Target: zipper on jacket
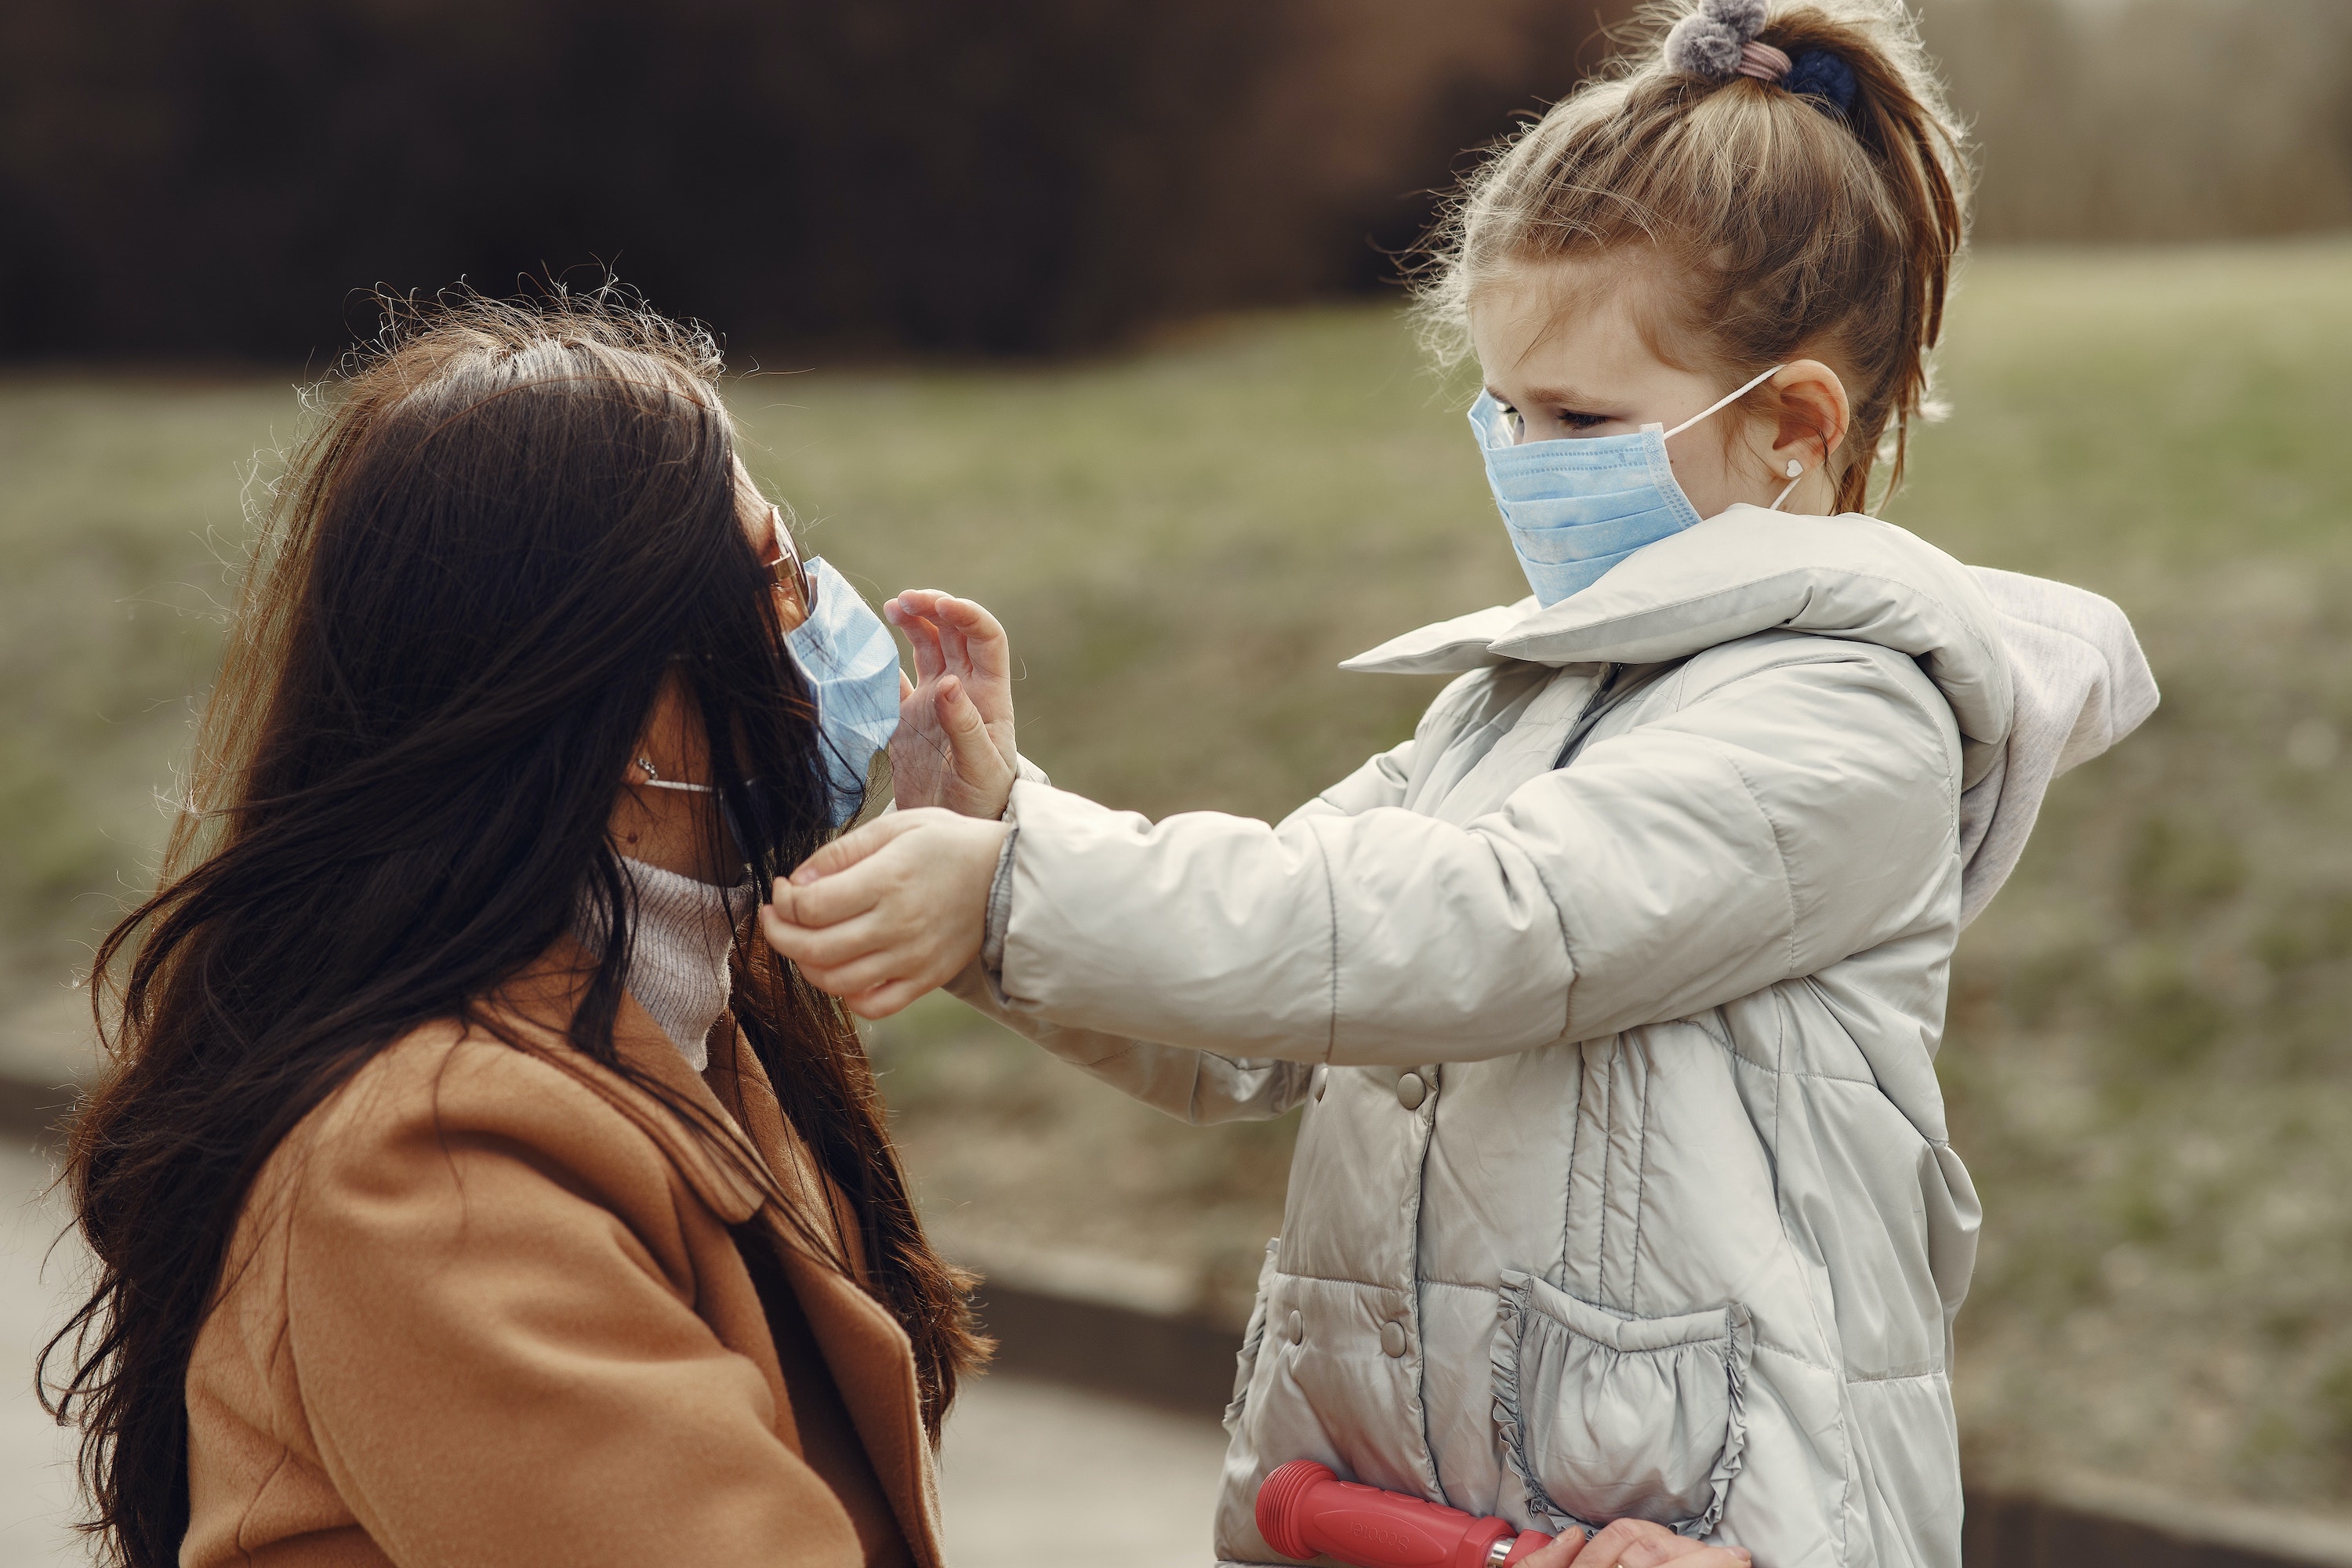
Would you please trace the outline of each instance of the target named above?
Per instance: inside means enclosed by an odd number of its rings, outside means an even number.
[[[1570,764],[1574,754],[1602,718],[1685,660],[1675,660],[1638,667],[1613,663],[1606,665],[1601,682],[1573,724],[1552,765],[1554,771]],[[1620,680],[1630,671],[1639,671],[1633,679]]]
[[[1571,725],[1568,736],[1556,754],[1552,772],[1568,765],[1572,753],[1606,710],[1619,674],[1625,667],[1612,662],[1604,666],[1604,671],[1592,694]]]

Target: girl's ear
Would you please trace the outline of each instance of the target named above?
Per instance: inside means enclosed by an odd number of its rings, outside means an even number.
[[[1845,437],[1851,419],[1850,403],[1841,378],[1832,368],[1818,360],[1796,360],[1779,370],[1769,384],[1780,395],[1780,413],[1769,459],[1775,474],[1786,473],[1790,460],[1801,464],[1801,471],[1809,473],[1823,466]]]

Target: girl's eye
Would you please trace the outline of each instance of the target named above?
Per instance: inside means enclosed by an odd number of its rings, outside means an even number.
[[[1565,410],[1553,410],[1542,416],[1548,422],[1564,426],[1572,432],[1586,432],[1608,422],[1614,416]],[[1516,438],[1525,437],[1528,422],[1526,416],[1514,405],[1498,403],[1497,406]]]

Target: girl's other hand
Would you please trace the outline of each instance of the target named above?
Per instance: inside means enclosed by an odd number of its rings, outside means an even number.
[[[1670,1563],[1680,1568],[1752,1568],[1752,1557],[1744,1548],[1710,1547],[1652,1522],[1631,1519],[1614,1521],[1589,1540],[1572,1530],[1523,1560],[1517,1568],[1649,1568]]]
[[[905,590],[884,605],[884,614],[909,638],[918,677],[904,688],[899,729],[890,747],[894,795],[901,808],[940,806],[971,816],[999,817],[1005,809],[1017,768],[1008,638],[997,619],[977,603],[926,589]]]
[[[984,936],[988,900],[1008,826],[931,807],[889,813],[834,841],[773,886],[772,902],[760,910],[761,930],[768,942],[820,989],[843,999],[850,1011],[868,1020],[887,1016],[960,973],[978,954]]]

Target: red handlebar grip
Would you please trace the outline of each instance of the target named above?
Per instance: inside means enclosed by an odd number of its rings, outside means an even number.
[[[1501,1518],[1482,1518],[1422,1500],[1338,1479],[1328,1467],[1303,1458],[1278,1467],[1262,1484],[1254,1510],[1260,1533],[1276,1551],[1299,1561],[1325,1553],[1359,1568],[1486,1568],[1496,1543],[1512,1540],[1508,1562],[1517,1562],[1552,1539],[1540,1531],[1517,1532]]]

